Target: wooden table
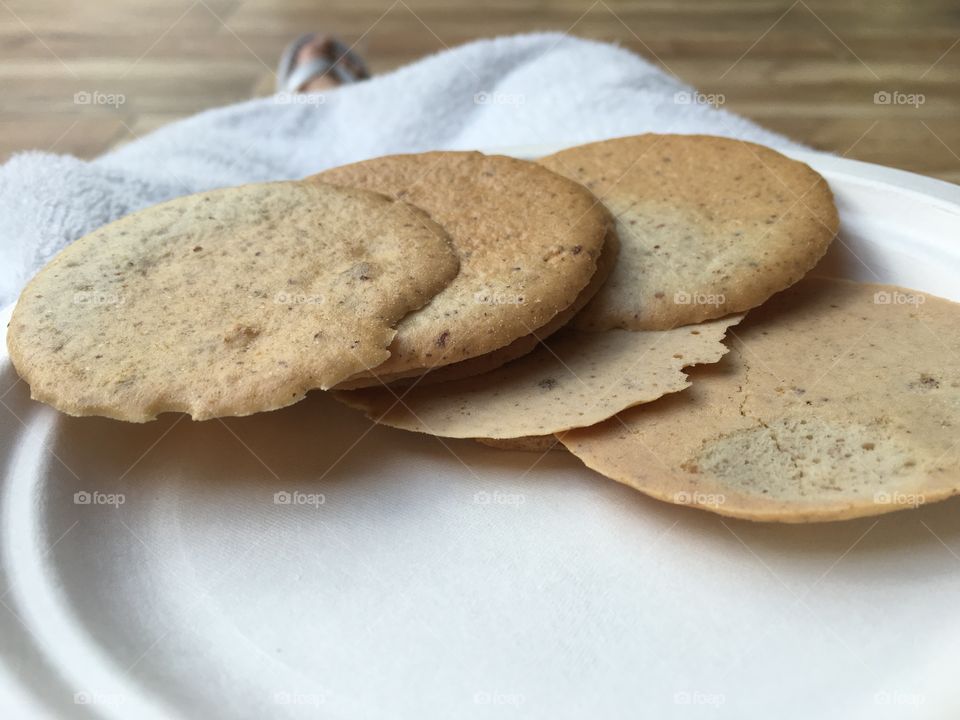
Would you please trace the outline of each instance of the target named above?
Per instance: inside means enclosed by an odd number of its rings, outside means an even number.
[[[708,93],[722,95],[727,108],[816,147],[960,183],[960,9],[954,0],[659,0],[636,2],[621,0],[201,0],[97,0],[96,4],[67,0],[0,0],[0,160],[20,149],[37,148],[90,157],[177,118],[270,91],[276,57],[290,38],[307,29],[333,31],[359,46],[375,71],[384,71],[421,56],[477,37],[545,29],[619,42]],[[82,104],[83,91],[124,95],[121,106]]]

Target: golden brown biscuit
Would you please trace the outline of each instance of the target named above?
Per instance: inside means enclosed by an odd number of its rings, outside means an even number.
[[[749,310],[800,279],[823,255],[838,230],[838,216],[827,182],[812,169],[769,148],[747,142],[713,136],[648,134],[604,141],[571,148],[539,160],[546,167],[586,184],[615,215],[621,246],[620,259],[608,282],[573,322],[579,329],[666,329]]]
[[[325,171],[311,179],[365,188],[403,199],[422,207],[447,230],[462,262],[458,277],[424,308],[402,320],[388,360],[374,370],[377,376],[388,376],[447,365],[489,353],[537,330],[571,305],[593,277],[611,219],[606,209],[583,187],[534,163],[501,156],[489,156],[474,152],[437,152],[383,157]],[[380,384],[372,374],[364,373],[372,385]]]
[[[696,506],[725,515],[761,521],[812,522],[880,514],[948,497],[960,491],[960,447],[957,443],[960,424],[960,304],[897,287],[808,278],[751,313],[745,323],[732,332],[731,353],[718,364],[691,372],[692,387],[683,393],[623,412],[598,426],[568,432],[560,437],[567,448],[598,472],[664,501]]]
[[[12,361],[36,398],[72,415],[98,415],[138,422],[151,420],[161,412],[180,411],[201,419],[271,410],[297,402],[309,389],[330,387],[356,372],[383,362],[395,333],[393,326],[408,312],[422,306],[454,277],[459,263],[445,232],[420,210],[369,191],[301,182],[251,185],[190,195],[137,212],[83,237],[58,254],[27,286],[15,307],[7,338]]]
[[[728,350],[722,341],[728,327],[740,321],[740,315],[667,331],[624,331],[587,332],[565,329],[552,336],[533,352],[484,375],[423,387],[399,388],[384,387],[334,392],[343,403],[362,410],[373,420],[393,427],[447,437],[506,439],[554,433],[567,429],[595,424],[624,409],[682,390],[690,384],[682,368],[701,363],[715,362]]]
[[[413,385],[427,385],[469,377],[488,372],[531,352],[543,341],[565,326],[589,301],[600,289],[609,276],[615,265],[619,247],[615,232],[611,227],[597,264],[597,269],[587,286],[581,291],[572,305],[559,313],[549,322],[532,333],[492,352],[459,362],[428,370],[425,374],[421,369],[377,377],[380,382],[398,388]],[[370,386],[369,378],[361,378],[353,383],[349,381],[340,384],[336,389],[353,389]]]

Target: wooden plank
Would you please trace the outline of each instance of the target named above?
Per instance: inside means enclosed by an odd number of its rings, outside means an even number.
[[[89,157],[130,138],[125,125],[139,135],[178,117],[271,91],[275,58],[292,37],[308,29],[335,31],[366,54],[374,71],[381,72],[436,51],[481,37],[537,30],[556,30],[618,43],[664,66],[704,92],[724,94],[725,107],[816,147],[956,181],[960,175],[960,131],[955,120],[960,109],[960,44],[960,19],[955,0],[810,0],[794,5],[778,0],[601,0],[490,0],[481,4],[466,0],[227,0],[99,0],[95,7],[72,0],[7,0],[0,8],[0,84],[0,158],[18,149],[56,145],[56,149]],[[877,104],[873,97],[879,91],[923,94],[923,104]],[[112,105],[77,102],[77,93],[122,95],[125,102]]]

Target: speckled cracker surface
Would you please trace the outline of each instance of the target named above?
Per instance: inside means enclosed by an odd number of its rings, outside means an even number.
[[[246,414],[291,405],[313,388],[326,388],[361,370],[384,362],[399,319],[424,304],[455,276],[459,263],[445,232],[418,209],[368,191],[300,182],[251,185],[186,196],[133,214],[85,236],[57,255],[25,288],[14,311],[8,333],[8,345],[15,368],[30,385],[33,397],[72,415],[100,415],[130,421],[146,421],[165,411],[181,411],[197,419]]]
[[[600,473],[668,502],[694,505],[726,515],[762,521],[803,522],[842,519],[883,513],[945,498],[960,490],[960,305],[902,288],[822,279],[807,279],[750,313],[743,325],[733,330],[731,353],[716,365],[693,370],[689,391],[626,411],[603,424],[566,433],[561,438],[567,448]]]
[[[546,167],[586,184],[615,214],[622,248],[617,266],[607,284],[573,322],[581,329],[665,329],[751,309],[800,279],[822,257],[838,229],[838,217],[827,182],[809,167],[761,145],[719,137],[647,134],[599,142],[565,150],[540,160]]]
[[[396,388],[413,384],[427,385],[469,377],[488,372],[533,351],[540,342],[548,338],[565,326],[596,294],[606,281],[615,266],[619,248],[615,231],[611,228],[598,261],[597,269],[587,286],[579,294],[573,304],[556,315],[550,321],[533,332],[489,353],[427,371],[416,370],[388,375],[379,375],[373,383],[370,378],[361,378],[341,384],[337,389],[352,389],[375,386],[382,384],[391,384]]]
[[[391,357],[374,371],[380,377],[445,365],[488,353],[531,333],[571,305],[593,277],[611,219],[608,212],[587,189],[534,163],[473,152],[438,152],[384,157],[326,171],[313,177],[328,182],[366,188],[407,200],[423,208],[448,231],[462,263],[458,277],[422,309],[403,320],[391,348]]]
[[[683,389],[690,384],[682,369],[694,364],[715,362],[728,350],[722,341],[727,328],[741,320],[737,316],[667,331],[624,331],[586,332],[566,329],[557,333],[532,353],[484,375],[424,387],[414,386],[408,389],[378,388],[335,392],[335,396],[348,405],[362,410],[375,421],[394,427],[447,437],[504,439],[556,433],[566,429],[596,424],[624,409]]]

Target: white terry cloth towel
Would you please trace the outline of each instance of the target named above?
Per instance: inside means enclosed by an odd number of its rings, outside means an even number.
[[[635,54],[615,46],[549,32],[481,40],[428,57],[384,75],[316,95],[279,94],[204,112],[163,128],[92,161],[40,152],[17,153],[0,170],[0,308],[11,302],[31,275],[66,244],[120,216],[173,197],[213,188],[252,182],[298,178],[334,166],[381,155],[443,149],[492,149],[545,144],[585,142],[644,132],[706,133],[747,139],[778,147],[800,147],[740,117],[702,102],[692,89]]]

